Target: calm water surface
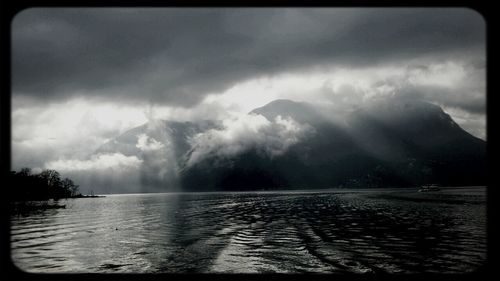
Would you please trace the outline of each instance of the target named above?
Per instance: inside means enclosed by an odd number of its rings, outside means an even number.
[[[420,193],[413,189],[342,190],[309,192],[194,193],[113,195],[102,198],[65,199],[60,204],[66,204],[66,209],[50,209],[12,217],[11,238],[12,260],[22,270],[35,273],[76,272],[132,272],[136,273],[177,272],[230,272],[234,273],[275,272],[293,273],[302,272],[378,272],[401,273],[430,272],[463,273],[477,270],[486,260],[486,202],[485,188],[447,188],[437,192]]]

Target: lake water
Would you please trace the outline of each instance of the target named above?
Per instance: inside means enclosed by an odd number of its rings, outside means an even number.
[[[459,273],[475,271],[486,262],[486,191],[484,187],[470,188],[445,188],[441,191],[420,193],[412,189],[341,190],[302,192],[194,193],[118,195],[110,195],[104,198],[86,198],[62,200],[61,204],[66,204],[66,209],[50,209],[12,216],[11,237],[12,260],[21,270],[37,273],[76,273],[113,272],[154,273],[199,272],[203,273],[220,272],[240,273],[269,272],[297,273],[306,272],[402,273],[431,272]]]

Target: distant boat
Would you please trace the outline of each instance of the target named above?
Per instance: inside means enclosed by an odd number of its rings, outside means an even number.
[[[429,184],[421,186],[419,190],[417,191],[420,192],[425,192],[434,191],[438,191],[442,190],[440,189],[438,184]]]

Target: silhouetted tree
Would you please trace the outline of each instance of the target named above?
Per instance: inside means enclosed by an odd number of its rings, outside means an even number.
[[[67,178],[61,179],[59,172],[52,170],[44,170],[39,174],[32,174],[31,168],[22,168],[19,172],[13,171],[10,173],[12,188],[10,192],[10,197],[14,200],[42,200],[66,198],[80,196],[82,195],[78,193],[78,185],[75,185],[73,181]]]
[[[73,181],[70,179],[66,178],[62,180],[62,186],[65,191],[65,192],[69,192],[69,194],[71,197],[79,195],[78,194],[78,185],[75,185]]]
[[[31,175],[31,169],[26,167],[24,168],[22,168],[19,173],[21,175],[27,177]]]

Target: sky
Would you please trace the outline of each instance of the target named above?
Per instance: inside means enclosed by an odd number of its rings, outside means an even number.
[[[238,131],[249,122],[247,113],[276,99],[288,99],[330,106],[333,111],[348,111],[379,97],[402,96],[423,100],[439,105],[463,128],[475,136],[486,140],[486,25],[481,15],[473,10],[462,8],[47,8],[31,8],[17,14],[12,24],[12,168],[30,167],[36,170],[56,168],[70,175],[84,175],[88,178],[106,169],[112,169],[117,178],[134,173],[143,161],[132,156],[99,154],[94,153],[100,146],[130,129],[156,119],[182,121],[223,120],[231,130]],[[166,149],[165,145],[143,136],[138,136],[137,147],[144,151]],[[285,127],[294,120],[277,120],[271,125],[255,119],[251,125]]]

